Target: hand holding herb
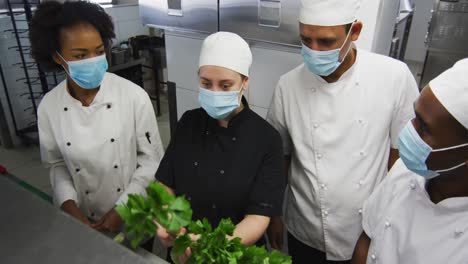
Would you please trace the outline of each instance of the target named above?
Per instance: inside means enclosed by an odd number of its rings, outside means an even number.
[[[172,253],[172,258],[177,264],[182,258],[182,262],[191,263],[261,264],[291,264],[291,258],[277,251],[270,253],[263,247],[252,246],[248,247],[242,244],[240,238],[227,239],[234,234],[235,226],[230,219],[222,219],[219,225],[214,230],[207,219],[191,222],[192,210],[188,201],[183,197],[174,197],[160,184],[152,182],[147,189],[148,196],[130,195],[127,204],[117,206],[116,210],[125,222],[126,226],[126,235],[131,238],[131,247],[136,248],[145,236],[153,236],[158,229],[157,222],[161,227],[158,232],[169,247],[174,242]]]

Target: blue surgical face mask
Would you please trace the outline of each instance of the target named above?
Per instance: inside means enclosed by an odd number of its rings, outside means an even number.
[[[240,94],[243,89],[242,86],[239,91],[231,91],[227,92],[221,91],[211,91],[207,89],[200,87],[199,90],[199,95],[198,99],[201,107],[208,113],[208,115],[215,119],[220,120],[224,119],[229,116],[232,112],[240,106]]]
[[[103,80],[105,74],[108,68],[108,65],[105,54],[103,55],[87,59],[75,61],[67,61],[57,52],[58,55],[65,61],[68,66],[68,70],[64,67],[63,67],[71,79],[79,86],[84,89],[92,89],[96,88],[100,86]]]
[[[332,50],[326,51],[317,51],[310,48],[303,44],[302,45],[301,54],[308,69],[313,73],[320,76],[328,76],[334,72],[339,67],[346,57],[351,49],[351,44],[346,53],[340,62],[340,55],[341,51],[347,42],[351,32],[352,25],[343,44],[339,49]]]
[[[438,149],[434,149],[425,142],[419,135],[415,129],[411,121],[405,126],[399,136],[399,153],[400,157],[408,169],[417,174],[427,179],[433,178],[439,176],[441,172],[446,172],[454,170],[458,168],[466,165],[466,163],[462,163],[447,169],[436,170],[434,171],[428,169],[426,162],[427,159],[432,152],[439,152],[451,150],[460,148],[468,146],[468,143],[456,146]]]

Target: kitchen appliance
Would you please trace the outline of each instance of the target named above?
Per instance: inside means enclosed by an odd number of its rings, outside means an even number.
[[[262,0],[221,0],[219,8],[219,30],[234,32],[245,38],[257,41],[272,42],[270,43],[300,46],[301,44],[299,35],[298,18],[300,6],[300,1]]]
[[[207,33],[212,33],[218,31],[218,0],[139,0],[140,12],[140,16],[143,24],[168,29],[174,29]]]
[[[468,0],[436,0],[434,6],[431,16],[432,17],[429,23],[426,38],[426,44],[428,48],[424,65],[420,87],[424,87],[431,80],[450,67],[457,61],[468,56]]]
[[[130,49],[128,48],[115,47],[111,49],[111,65],[117,65],[127,63],[130,59]]]

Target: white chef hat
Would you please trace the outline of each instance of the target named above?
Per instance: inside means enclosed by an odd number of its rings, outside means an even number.
[[[252,54],[247,42],[238,35],[230,32],[217,32],[207,37],[204,41],[201,50],[199,61],[199,68],[206,65],[219,66],[233,70],[245,76],[249,76],[249,70],[252,63]]]
[[[360,7],[361,0],[301,0],[301,5],[299,21],[304,24],[310,25],[325,26],[336,26],[349,24],[353,22],[357,19],[357,14]]]
[[[439,101],[458,122],[468,129],[468,57],[459,61],[451,68],[447,70],[431,81],[429,85],[434,94]]]

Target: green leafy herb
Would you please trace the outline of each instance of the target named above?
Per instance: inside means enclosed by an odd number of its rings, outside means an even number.
[[[252,246],[248,247],[242,244],[240,238],[228,239],[227,236],[232,236],[235,229],[235,226],[230,219],[222,219],[214,230],[207,219],[191,222],[192,210],[188,201],[183,197],[175,197],[168,192],[164,186],[158,183],[152,182],[147,188],[147,197],[130,194],[126,204],[117,206],[116,210],[125,222],[126,226],[125,234],[133,248],[137,247],[145,237],[152,237],[157,231],[156,221],[171,233],[176,235],[184,227],[188,228],[187,234],[177,235],[172,252],[172,258],[177,264],[177,255],[184,254],[188,247],[192,249],[192,254],[187,261],[188,264],[192,263],[249,264],[291,264],[291,258],[277,251],[269,252],[263,247]],[[192,240],[188,233],[200,236],[196,241]],[[119,242],[123,241],[123,236],[120,234],[114,239]]]
[[[117,206],[116,210],[125,222],[126,228],[125,232],[127,237],[131,239],[130,243],[133,248],[137,247],[145,237],[153,237],[157,230],[155,221],[159,223],[171,233],[176,234],[181,228],[186,226],[190,223],[192,215],[192,210],[188,201],[183,197],[176,198],[172,195],[160,184],[153,182],[147,188],[147,197],[139,195],[130,194],[126,204]]]
[[[202,221],[192,222],[188,227],[188,231],[199,236],[198,240],[192,241],[189,235],[185,234],[177,237],[174,245],[172,258],[176,261],[177,254],[184,254],[187,247],[192,248],[192,254],[186,262],[188,264],[204,263],[249,264],[287,264],[291,263],[291,258],[277,251],[270,253],[263,247],[252,246],[248,247],[242,244],[240,238],[236,238],[229,240],[226,236],[232,236],[235,228],[235,226],[230,219],[222,219],[217,228],[213,229],[206,219]]]

